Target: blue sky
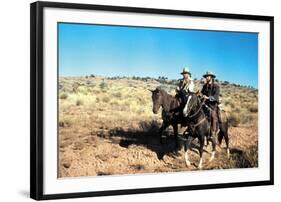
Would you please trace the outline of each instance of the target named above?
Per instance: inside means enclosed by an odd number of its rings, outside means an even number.
[[[59,76],[80,76],[92,74],[106,76],[139,76],[143,77],[148,76],[153,77],[164,76],[170,79],[176,79],[181,78],[180,73],[185,66],[189,67],[193,78],[200,79],[207,70],[214,72],[219,80],[226,80],[230,82],[245,85],[258,86],[258,33],[221,32],[211,31],[188,30],[134,27],[91,25],[81,24],[73,24],[59,23]]]

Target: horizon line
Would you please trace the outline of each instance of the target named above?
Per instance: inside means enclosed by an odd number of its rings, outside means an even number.
[[[168,79],[166,80],[181,80],[182,78],[177,79],[173,78],[170,78],[166,76],[158,76],[158,79],[157,77],[149,76],[135,76],[137,75],[131,76],[108,76],[92,74],[85,74],[86,75],[60,75],[59,78],[64,77],[85,77],[87,76],[91,78],[100,77],[110,78],[119,77],[122,79],[123,78],[130,78],[137,77],[143,79],[148,77],[155,80],[159,80],[159,77],[164,77]],[[244,84],[233,82],[226,80],[219,79],[215,78],[215,81],[224,82],[228,82],[229,84],[227,85],[240,85],[242,87],[252,88],[258,90],[258,87],[257,87],[250,85]],[[196,77],[195,77],[191,79],[193,80],[200,81],[204,79],[203,77],[199,79]],[[95,76],[93,77],[91,77],[91,75]]]

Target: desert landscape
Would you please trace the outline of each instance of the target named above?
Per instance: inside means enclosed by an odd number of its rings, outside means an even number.
[[[191,167],[185,167],[183,143],[186,139],[181,135],[185,129],[179,126],[179,139],[180,147],[178,151],[174,151],[174,140],[172,127],[168,128],[163,134],[164,144],[159,143],[158,129],[161,125],[161,112],[153,115],[152,108],[151,90],[160,87],[164,89],[169,93],[174,95],[176,86],[178,81],[162,77],[156,78],[144,77],[105,77],[93,75],[76,77],[60,77],[58,86],[59,90],[58,100],[59,104],[59,144],[58,148],[59,156],[58,165],[59,169],[58,178],[71,177],[127,174],[165,172],[196,170],[199,157],[197,148],[198,144],[197,139],[193,143],[194,148],[190,153],[190,159],[193,163]],[[223,143],[221,148],[217,147],[216,159],[209,163],[211,145],[204,148],[204,156],[203,169],[224,169],[258,167],[258,90],[249,86],[243,86],[219,80],[221,87],[221,108],[227,112],[230,125],[229,133],[231,157],[227,158]],[[196,89],[201,89],[202,81],[194,79]]]

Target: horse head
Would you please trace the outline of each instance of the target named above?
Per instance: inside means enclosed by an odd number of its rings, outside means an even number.
[[[153,108],[152,110],[154,114],[157,114],[162,104],[162,94],[160,89],[158,88],[154,89],[156,90],[150,90],[152,93]]]

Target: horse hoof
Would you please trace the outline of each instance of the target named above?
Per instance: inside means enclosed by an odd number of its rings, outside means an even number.
[[[189,160],[188,152],[185,152],[185,159],[186,165],[188,168],[191,164]]]
[[[186,161],[186,166],[189,167],[190,167],[191,164],[190,161],[186,160],[185,163]]]
[[[229,160],[230,156],[230,151],[231,150],[227,149],[227,157]]]
[[[212,152],[211,156],[209,160],[209,162],[213,161],[213,160],[215,157],[215,152]]]

